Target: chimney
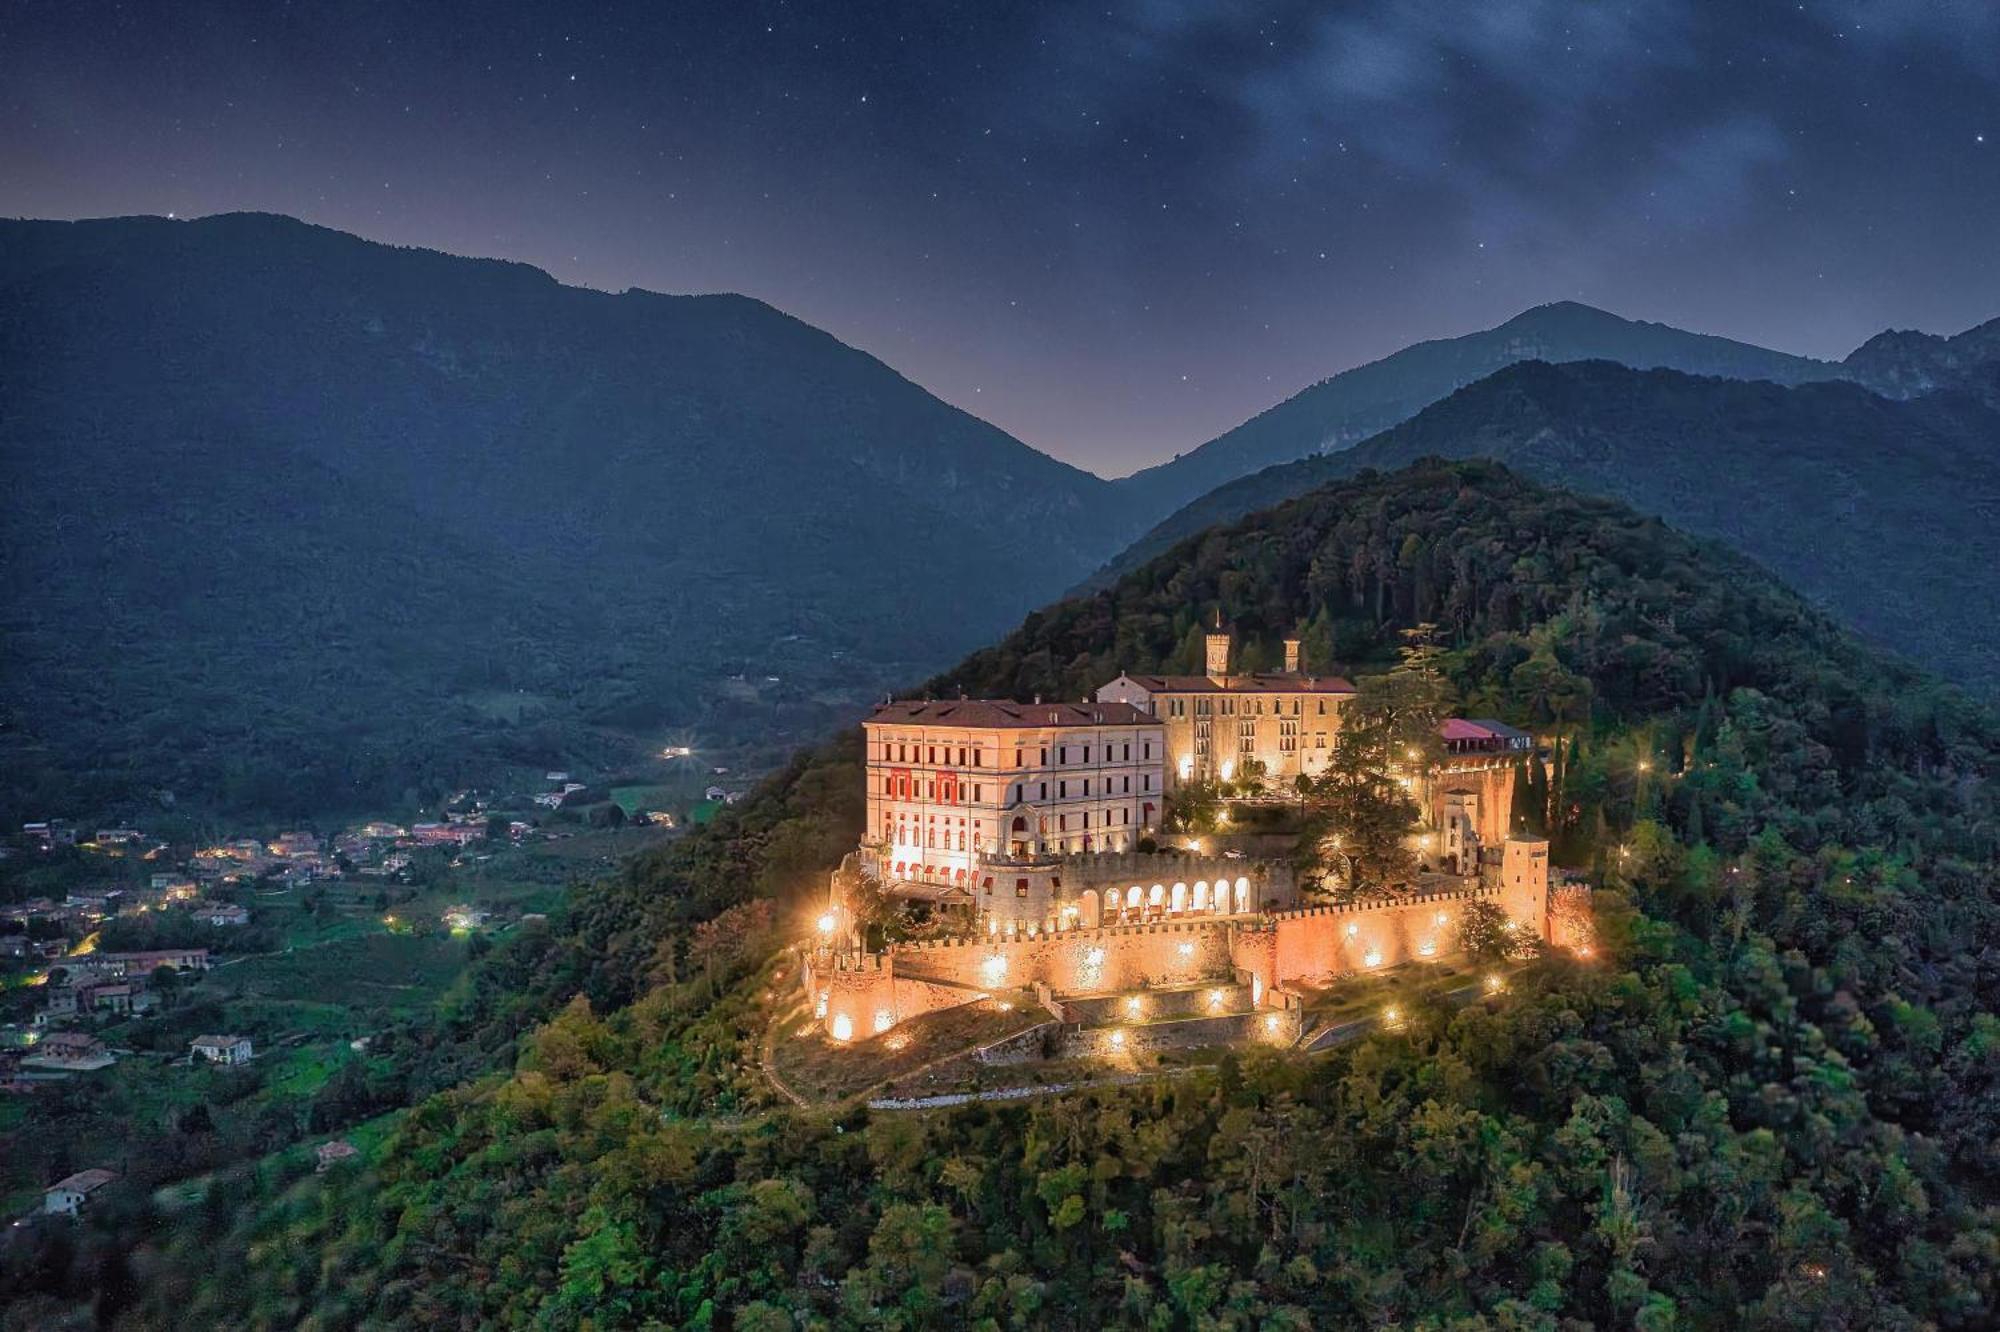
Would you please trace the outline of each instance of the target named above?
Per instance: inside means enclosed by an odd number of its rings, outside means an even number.
[[[1284,670],[1286,674],[1297,675],[1301,670],[1301,640],[1295,637],[1284,639]]]

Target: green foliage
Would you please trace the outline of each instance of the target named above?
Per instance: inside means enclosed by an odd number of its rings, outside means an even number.
[[[1543,652],[1589,685],[1590,708],[1547,765],[1551,833],[1597,868],[1598,958],[1529,961],[1501,996],[1462,1008],[1413,1004],[1398,1028],[1309,1060],[1255,1052],[1185,1077],[925,1114],[797,1112],[762,1086],[751,1020],[784,957],[759,964],[754,924],[698,957],[695,927],[769,901],[793,912],[860,831],[853,739],[808,756],[710,828],[583,891],[535,966],[496,950],[481,983],[516,983],[547,1018],[512,1072],[444,1091],[413,1109],[363,1179],[307,1179],[225,1211],[177,1218],[135,1317],[206,1325],[943,1327],[1984,1327],[2000,1290],[2000,972],[1980,961],[1999,948],[1993,772],[2000,727],[1959,695],[1866,650],[1749,565],[1612,506],[1537,490],[1492,467],[1462,464],[1352,481],[1183,548],[1107,593],[1052,608],[950,677],[971,687],[1071,695],[1115,658],[1141,669],[1179,649],[1185,606],[1220,598],[1233,618],[1285,626],[1322,617],[1387,661],[1409,625],[1438,625],[1436,673],[1464,698],[1510,689],[1517,665]]]

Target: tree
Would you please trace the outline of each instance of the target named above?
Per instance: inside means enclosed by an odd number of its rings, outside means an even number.
[[[1357,892],[1364,886],[1381,887],[1403,882],[1413,873],[1416,861],[1408,840],[1421,811],[1406,787],[1389,772],[1382,750],[1382,732],[1369,735],[1344,734],[1325,768],[1307,783],[1305,829],[1301,842],[1308,872],[1324,876],[1330,869],[1341,869],[1346,892]]]

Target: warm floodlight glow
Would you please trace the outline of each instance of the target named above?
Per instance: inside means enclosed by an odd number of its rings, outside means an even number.
[[[815,1008],[815,1016],[822,1020],[826,1017],[828,1008],[828,996],[823,993],[818,997]]]
[[[837,923],[837,919],[833,912],[828,912],[819,916],[816,923],[819,931],[822,935],[831,935],[835,930]]]
[[[1449,918],[1447,913],[1443,911],[1439,911],[1435,916],[1435,924],[1442,926],[1447,924]]]
[[[1271,1013],[1266,1016],[1264,1024],[1267,1032],[1275,1034],[1280,1030],[1281,1022],[1280,1014]]]
[[[1378,967],[1382,961],[1382,954],[1377,950],[1372,949],[1364,955],[1364,965],[1370,968]]]
[[[1400,1025],[1401,1019],[1400,1010],[1394,1006],[1390,1006],[1383,1010],[1382,1019],[1384,1023],[1390,1026]]]
[[[894,1024],[893,1014],[888,1010],[878,1010],[875,1015],[874,1022],[874,1031],[878,1034],[889,1030]]]
[[[853,1031],[853,1025],[850,1016],[842,1012],[834,1017],[831,1026],[831,1034],[834,1040],[841,1042],[847,1042],[852,1039]]]
[[[1358,924],[1351,923],[1346,926],[1346,935],[1351,938],[1358,936]]]
[[[1109,1037],[1109,1043],[1114,1050],[1122,1050],[1126,1042],[1125,1032],[1114,1030]]]
[[[1177,950],[1179,956],[1184,959],[1189,959],[1194,956],[1195,950],[1193,943],[1189,942],[1184,942],[1178,945]]]
[[[1429,957],[1436,953],[1436,942],[1428,939],[1421,942],[1418,947],[1419,956]]]
[[[1193,761],[1191,756],[1182,756],[1178,762],[1178,774],[1181,781],[1185,782],[1189,780],[1192,773]]]
[[[1221,781],[1227,782],[1233,780],[1234,764],[1233,760],[1226,760],[1221,763],[1220,770]]]
[[[1225,994],[1221,989],[1209,991],[1208,998],[1208,1006],[1212,1011],[1221,1009],[1225,1001]]]
[[[988,982],[997,984],[1005,979],[1008,967],[1006,956],[996,954],[985,959],[981,966],[982,975]]]
[[[1137,996],[1132,996],[1127,999],[1125,1003],[1126,1010],[1129,1015],[1136,1018],[1142,1015],[1144,1010],[1143,1000]]]
[[[1087,967],[1094,969],[1101,967],[1104,960],[1104,953],[1102,949],[1094,947],[1088,950],[1084,956],[1084,962]]]
[[[1497,974],[1489,974],[1485,979],[1485,988],[1488,993],[1498,994],[1504,989],[1504,979]]]

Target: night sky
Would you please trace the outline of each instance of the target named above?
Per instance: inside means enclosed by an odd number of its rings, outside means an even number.
[[[0,214],[53,217],[268,209],[387,241],[531,261],[565,281],[605,288],[748,292],[825,328],[1041,449],[1112,475],[1190,448],[1312,381],[1415,341],[1491,325],[1530,305],[1563,298],[1814,355],[1837,356],[1887,325],[1954,331],[2000,313],[2000,6],[1984,0],[1769,4],[1754,0],[1467,0],[1294,4],[1160,0],[1092,5],[759,3],[521,4],[11,0],[0,8]]]

